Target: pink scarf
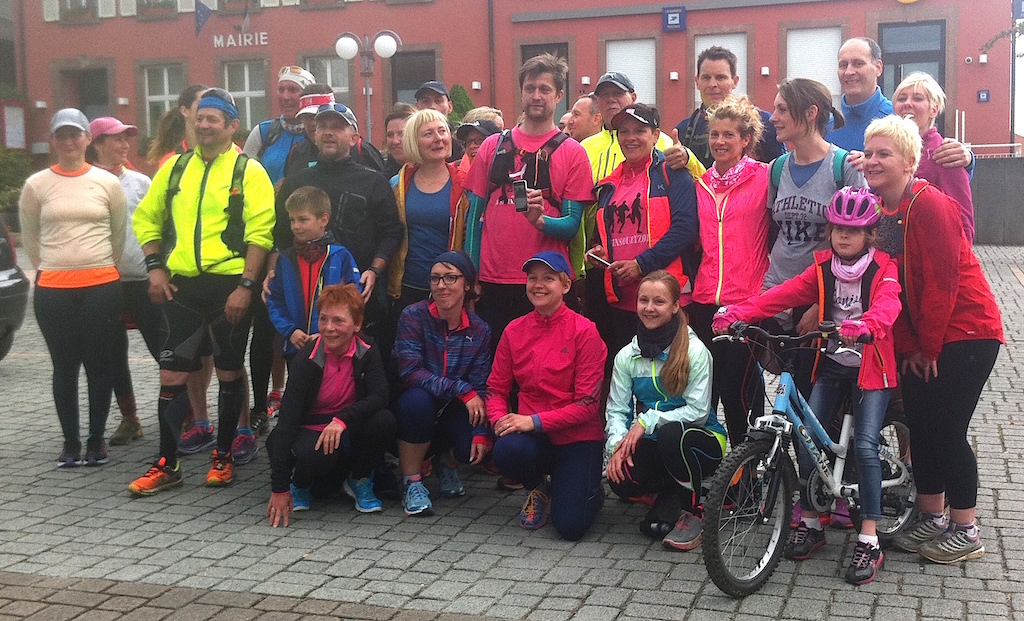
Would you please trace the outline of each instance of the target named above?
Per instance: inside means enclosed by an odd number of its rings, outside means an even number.
[[[749,157],[743,156],[740,161],[723,174],[719,172],[717,166],[713,164],[710,170],[710,185],[712,190],[716,192],[726,189],[735,184],[740,178],[742,173],[747,166],[755,163]]]
[[[861,257],[852,265],[843,264],[838,255],[833,254],[831,265],[833,273],[840,282],[848,283],[855,282],[861,279],[872,259],[875,252],[875,247],[869,247],[866,253]]]

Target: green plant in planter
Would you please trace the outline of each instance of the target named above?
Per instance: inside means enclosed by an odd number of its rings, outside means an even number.
[[[5,218],[9,226],[13,229],[17,228],[18,219],[17,214],[19,196],[25,181],[32,172],[31,159],[28,154],[22,151],[10,150],[0,147],[0,212]]]

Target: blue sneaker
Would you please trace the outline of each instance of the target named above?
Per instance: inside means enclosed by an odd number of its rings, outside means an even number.
[[[520,527],[527,530],[536,530],[541,528],[547,523],[550,507],[550,482],[544,481],[536,488],[528,491],[527,495],[520,514]]]
[[[293,484],[289,486],[292,498],[292,503],[293,511],[306,511],[310,509],[311,501],[311,493],[310,488],[298,488]]]
[[[440,492],[442,496],[449,498],[459,497],[465,495],[465,489],[458,475],[457,467],[452,465],[446,455],[436,457],[435,469],[440,480]]]
[[[235,465],[243,465],[252,462],[259,455],[259,446],[255,435],[252,429],[240,427],[236,430],[236,435],[232,444],[231,451]]]
[[[206,451],[216,447],[217,439],[215,434],[213,425],[206,421],[197,421],[194,427],[183,433],[178,445],[178,454],[194,454]]]
[[[405,488],[403,503],[405,513],[409,516],[430,516],[434,514],[431,500],[427,490],[421,481],[414,481],[407,484]]]
[[[356,479],[351,477],[347,478],[343,486],[345,491],[350,497],[354,499],[356,510],[362,513],[370,513],[382,511],[382,503],[376,496],[373,491],[373,480],[372,475],[360,479]]]

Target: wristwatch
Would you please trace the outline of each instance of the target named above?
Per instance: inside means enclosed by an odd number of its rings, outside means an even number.
[[[239,286],[252,292],[256,290],[257,286],[256,281],[250,278],[243,276],[239,282]]]

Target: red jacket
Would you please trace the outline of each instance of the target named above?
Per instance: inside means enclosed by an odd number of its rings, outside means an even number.
[[[992,339],[1004,342],[1000,311],[990,287],[963,231],[960,205],[933,185],[916,179],[894,215],[902,225],[902,253],[897,255],[900,281],[904,291],[904,310],[895,327],[896,349],[902,356],[921,351],[929,360],[937,360],[943,346],[951,342]]]
[[[726,305],[740,302],[760,293],[765,274],[768,268],[768,250],[769,212],[767,206],[769,176],[767,164],[755,163],[744,169],[740,179],[726,190],[719,203],[708,182],[712,173],[707,171],[697,184],[697,198],[702,259],[694,282],[693,301],[702,304]]]
[[[514,382],[520,387],[518,414],[539,416],[542,431],[555,446],[584,441],[605,441],[604,423],[600,411],[600,396],[607,350],[593,322],[574,312],[563,304],[548,318],[534,311],[511,322],[502,335],[498,344],[487,385],[487,414],[492,424],[509,413],[508,398]]]
[[[897,375],[892,327],[900,312],[900,285],[897,279],[896,262],[884,252],[876,251],[873,258],[875,268],[870,287],[870,299],[861,318],[868,326],[874,339],[873,344],[865,346],[858,379],[858,386],[864,390],[876,390],[896,387]],[[772,288],[760,295],[733,307],[744,321],[755,321],[768,318],[788,308],[813,304],[819,304],[819,322],[829,316],[831,302],[825,292],[834,289],[835,278],[831,271],[832,250],[815,251],[815,263],[799,275]]]

